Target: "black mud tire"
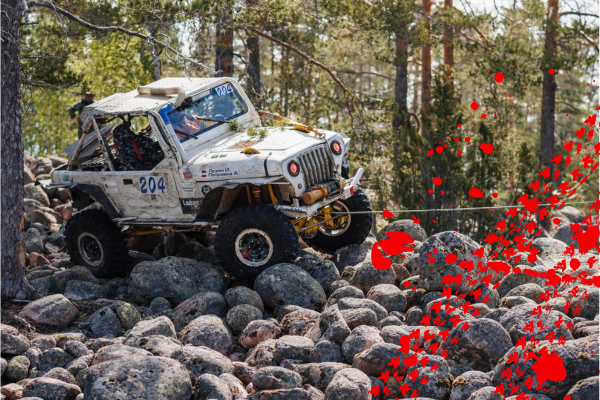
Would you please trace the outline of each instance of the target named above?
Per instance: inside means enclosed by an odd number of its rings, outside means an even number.
[[[369,200],[362,190],[358,188],[353,196],[345,200],[338,200],[345,204],[350,212],[360,211],[369,213],[351,215],[351,223],[347,230],[338,236],[329,236],[320,231],[312,238],[303,238],[304,241],[312,248],[322,253],[331,254],[340,248],[352,244],[362,244],[369,234],[372,228],[373,219],[372,208]]]
[[[65,234],[67,249],[72,261],[77,265],[83,266],[89,269],[93,275],[99,278],[110,277],[123,274],[127,270],[129,259],[129,249],[119,227],[111,220],[105,212],[91,209],[82,211],[74,215],[67,223],[65,229]],[[79,246],[86,240],[92,243],[101,253],[100,262],[93,260],[92,262],[83,254],[90,253]]]
[[[251,282],[264,270],[276,264],[294,262],[299,252],[299,246],[298,235],[289,219],[271,206],[258,204],[240,206],[232,210],[221,221],[215,235],[215,252],[220,265],[231,275],[240,280]],[[258,229],[268,236],[272,243],[273,252],[264,264],[255,267],[244,264],[239,258],[236,252],[236,241],[241,233],[249,229]]]

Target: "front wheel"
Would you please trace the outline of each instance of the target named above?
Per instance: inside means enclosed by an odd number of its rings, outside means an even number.
[[[367,197],[361,189],[357,189],[352,197],[345,200],[339,200],[332,204],[332,215],[348,215],[342,221],[336,229],[328,229],[326,225],[321,225],[313,238],[304,238],[304,241],[312,248],[323,253],[333,253],[340,248],[352,244],[362,244],[368,235],[372,227],[373,218],[371,205]],[[352,215],[351,212],[361,212]]]
[[[65,231],[67,250],[72,260],[78,265],[84,266],[90,270],[95,277],[109,277],[120,269],[124,271],[128,264],[129,250],[118,226],[101,210],[84,210],[74,215],[66,224]]]
[[[293,262],[299,251],[298,237],[292,224],[284,215],[272,207],[259,204],[253,204],[240,207],[233,210],[226,215],[220,223],[215,236],[215,252],[220,264],[230,275],[243,280],[253,280],[263,271],[270,266],[280,263]]]

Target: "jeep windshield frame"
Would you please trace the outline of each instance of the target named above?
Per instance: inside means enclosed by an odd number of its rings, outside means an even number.
[[[168,116],[173,128],[179,139],[180,143],[196,138],[201,135],[248,112],[248,106],[242,97],[231,83],[225,83],[216,87],[204,90],[188,97],[182,105],[169,112]]]

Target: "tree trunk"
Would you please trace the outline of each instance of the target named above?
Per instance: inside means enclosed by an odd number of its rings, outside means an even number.
[[[24,244],[22,231],[24,208],[23,201],[24,191],[23,187],[24,175],[22,129],[21,125],[20,60],[19,29],[20,24],[21,0],[2,0],[1,12],[2,38],[1,73],[1,119],[2,123],[1,134],[1,221],[2,225],[1,234],[1,299],[23,299],[36,297],[37,293],[25,278],[24,269]]]
[[[554,164],[551,161],[554,150],[555,140],[554,134],[555,126],[555,107],[556,101],[555,97],[557,87],[555,74],[550,74],[549,71],[556,56],[557,46],[557,26],[559,18],[558,7],[558,0],[548,0],[548,8],[545,44],[542,66],[543,79],[542,96],[542,103],[540,127],[540,162],[543,168],[550,168],[550,176],[547,181],[553,181]]]
[[[393,163],[395,169],[399,168],[399,144],[407,142],[406,132],[408,113],[407,101],[408,89],[408,47],[406,35],[396,33],[396,76],[394,96],[398,114],[394,116],[393,123],[393,127],[396,134],[402,135],[394,144],[394,158]]]
[[[161,80],[160,71],[160,59],[158,56],[158,50],[156,45],[153,41],[151,44],[152,56],[152,77],[154,81]],[[147,24],[147,29],[149,36],[154,37],[156,36],[158,29],[156,22],[151,24]]]
[[[229,15],[223,14],[219,17],[219,21],[216,26],[216,50],[215,69],[217,72],[216,76],[221,77],[233,77],[233,31],[229,25]]]
[[[431,102],[431,48],[429,44],[431,28],[431,23],[429,19],[423,18],[427,32],[425,40],[426,44],[422,47],[421,86],[421,105],[423,116],[430,117],[430,111],[429,107]],[[428,133],[426,120],[424,118],[421,127],[422,133],[425,143],[424,147],[422,151],[424,162],[422,168],[422,179],[426,185],[431,185],[432,179],[430,171],[431,165],[431,158],[426,155],[427,150],[432,149]],[[431,17],[431,0],[422,0],[422,9],[425,16]],[[434,200],[433,195],[427,192],[425,192],[425,209],[432,209]],[[428,220],[433,219],[429,211],[426,216]]]
[[[260,108],[262,107],[260,98],[261,92],[261,77],[260,56],[259,37],[255,35],[249,35],[247,39],[247,45],[249,53],[248,67],[247,71],[248,75],[247,82],[247,90],[256,107]]]
[[[447,21],[446,23],[443,36],[444,38],[444,67],[445,79],[451,84],[453,84],[452,71],[454,64],[453,32],[453,28]],[[448,16],[453,6],[452,0],[444,0],[444,10]]]

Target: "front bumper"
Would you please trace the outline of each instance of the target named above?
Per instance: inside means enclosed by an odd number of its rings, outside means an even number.
[[[327,205],[335,202],[339,200],[344,200],[353,196],[357,187],[347,184],[343,190],[338,194],[330,198],[326,198],[306,206],[296,206],[280,205],[275,207],[285,215],[294,218],[298,218],[311,217],[319,213],[320,209]]]

